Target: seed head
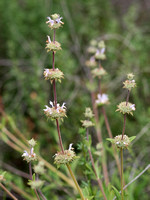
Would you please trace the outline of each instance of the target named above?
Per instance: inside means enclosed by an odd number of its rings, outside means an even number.
[[[62,71],[57,68],[56,69],[52,70],[54,69],[45,69],[43,75],[44,73],[45,80],[50,80],[50,81],[52,84],[54,79],[55,80],[61,82],[61,79],[64,78],[64,75]]]

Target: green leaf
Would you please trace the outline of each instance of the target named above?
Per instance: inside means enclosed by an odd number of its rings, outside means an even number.
[[[119,200],[121,200],[121,195],[117,189],[113,186],[112,187],[112,188],[114,192],[115,196],[116,194],[116,199]]]
[[[133,137],[129,137],[130,142],[134,140],[136,137],[137,136],[131,136]]]

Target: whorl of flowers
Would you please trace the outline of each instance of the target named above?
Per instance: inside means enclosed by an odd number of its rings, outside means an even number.
[[[97,63],[94,56],[91,56],[93,57],[89,57],[91,58],[85,62],[85,65],[90,68],[93,68],[97,66]]]
[[[57,68],[56,69],[52,70],[54,69],[45,69],[43,75],[44,73],[45,80],[50,80],[52,84],[53,80],[55,80],[61,82],[61,79],[64,78],[64,75],[62,71]]]
[[[103,67],[99,67],[101,68],[96,68],[91,71],[92,74],[94,78],[97,77],[101,78],[101,76],[103,76],[107,74],[107,73]]]
[[[62,16],[61,18],[59,14],[54,14],[52,15],[50,16],[52,17],[47,17],[48,21],[46,21],[46,22],[51,29],[57,29],[61,27],[64,23],[60,20],[62,20]]]
[[[44,166],[44,162],[42,161],[41,161],[36,165],[34,167],[34,172],[38,174],[44,174],[45,172]]]
[[[94,115],[90,107],[88,107],[85,109],[85,113],[84,114],[86,118],[93,118]]]
[[[92,121],[88,120],[81,120],[82,126],[86,128],[94,126],[94,123]]]
[[[131,142],[131,141],[135,139],[135,136],[129,137],[126,135],[125,134],[122,139],[122,136],[123,135],[119,135],[114,138],[115,139],[107,138],[107,140],[108,140],[112,143],[116,145],[117,148],[123,148],[121,149],[128,148]]]
[[[64,151],[65,152],[60,151],[62,152],[58,152],[54,155],[55,159],[54,157],[54,163],[59,166],[59,165],[63,164],[67,164],[70,163],[77,158],[76,153],[75,155],[74,148],[73,149],[72,144],[70,144],[69,147],[69,149]]]
[[[96,101],[95,101],[97,105],[101,105],[99,106],[106,104],[110,103],[109,102],[109,100],[108,95],[103,93],[104,94],[98,94],[97,97]]]
[[[39,189],[43,186],[44,182],[45,181],[39,180],[32,180],[31,182],[31,179],[28,183],[28,185],[30,185],[32,189]]]
[[[66,117],[66,107],[64,102],[61,107],[60,104],[57,104],[57,107],[54,106],[53,102],[50,101],[50,103],[51,107],[50,107],[46,105],[44,106],[47,108],[43,109],[45,114],[47,117],[53,119],[51,120],[56,119],[64,119],[62,118]]]
[[[129,102],[127,103],[125,102],[121,102],[117,107],[119,108],[115,111],[118,111],[123,114],[127,114],[125,113],[133,115],[133,111],[137,110],[136,109],[135,106],[136,105]]]
[[[124,82],[123,83],[124,86],[122,87],[125,88],[129,90],[131,90],[131,89],[136,87],[136,84],[134,78],[133,80],[134,75],[132,74],[128,74],[127,77],[129,79]]]
[[[53,41],[55,42],[51,41],[50,36],[46,36],[48,37],[48,40],[46,42],[46,47],[45,47],[47,50],[47,52],[51,51],[55,51],[54,52],[58,50],[61,50],[61,44],[59,42],[55,41]]]
[[[35,153],[34,154],[34,149],[33,146],[30,150],[30,152],[27,152],[26,149],[22,155],[23,158],[24,156],[24,160],[26,160],[28,162],[37,160],[37,157]]]

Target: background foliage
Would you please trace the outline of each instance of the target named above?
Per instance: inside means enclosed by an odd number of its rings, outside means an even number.
[[[86,107],[91,105],[89,92],[86,88],[87,78],[87,71],[84,64],[87,57],[86,50],[91,39],[101,38],[105,40],[107,48],[107,60],[102,63],[104,67],[109,73],[107,77],[104,81],[103,90],[109,94],[111,103],[106,109],[114,136],[120,133],[122,126],[122,116],[115,112],[117,103],[123,100],[126,94],[122,87],[121,83],[125,78],[127,72],[134,72],[137,84],[137,88],[132,94],[131,99],[136,105],[136,111],[133,118],[128,117],[126,130],[130,136],[135,135],[139,136],[132,148],[130,154],[126,152],[126,167],[128,171],[125,175],[127,182],[140,172],[149,162],[149,156],[150,151],[148,147],[150,143],[149,131],[150,125],[150,75],[149,60],[150,42],[149,38],[150,2],[137,0],[132,1],[102,0],[80,0],[76,1],[70,0],[15,0],[10,2],[9,0],[0,0],[0,42],[1,46],[0,51],[0,100],[1,110],[11,116],[11,120],[28,139],[34,137],[38,142],[40,153],[51,163],[53,163],[53,156],[57,150],[57,142],[58,140],[55,126],[52,122],[48,122],[43,114],[44,105],[48,103],[49,99],[53,99],[50,86],[43,78],[43,69],[46,67],[51,67],[52,59],[45,51],[45,43],[46,37],[49,31],[45,23],[47,16],[54,13],[59,13],[63,17],[64,25],[63,29],[58,30],[56,38],[62,45],[63,50],[57,53],[56,60],[56,66],[63,70],[65,77],[61,85],[57,83],[57,88],[58,98],[61,103],[65,101],[67,105],[67,110],[68,117],[61,126],[63,141],[66,147],[73,141],[76,151],[79,155],[81,152],[77,145],[82,138],[80,129],[81,125],[80,121],[83,117],[83,113]],[[22,161],[21,155],[10,148],[1,140],[1,161],[21,170],[27,172],[26,163]],[[127,190],[130,195],[129,199],[140,199],[147,200],[150,193],[150,189],[148,185],[149,180],[147,175],[149,172],[146,173],[135,183]],[[61,187],[62,190],[62,197],[69,199],[69,195],[64,190],[62,182],[58,191],[55,184],[59,180],[57,176],[49,173],[52,179],[57,181],[49,184],[45,190],[46,195],[49,195],[47,191],[49,189],[54,199],[58,199],[58,192]],[[84,166],[80,164],[80,168],[76,169],[77,162],[72,166],[80,176],[79,181],[83,180],[82,185],[86,184],[89,189],[92,183],[87,183],[83,173]],[[112,157],[110,157],[109,170],[112,181],[119,188],[119,183],[116,177],[115,167],[112,171],[113,161]],[[15,181],[13,174],[8,174],[9,178],[14,181],[24,189],[26,181],[18,177]],[[104,138],[108,138],[103,119],[101,123]],[[94,146],[96,143],[96,137],[92,134]]]

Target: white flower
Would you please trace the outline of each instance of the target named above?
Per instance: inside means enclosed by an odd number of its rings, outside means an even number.
[[[101,49],[101,54],[104,54],[105,50],[105,47]]]
[[[109,99],[108,100],[108,95],[106,94],[99,94],[97,95],[98,99],[96,100],[96,104],[104,104],[108,103]]]
[[[51,42],[50,36],[47,36],[48,40],[48,43],[52,43]]]
[[[134,111],[135,111],[135,104],[133,104],[129,107]]]
[[[74,144],[72,142],[69,146],[69,149],[67,150],[72,150],[73,149],[72,145]]]
[[[135,83],[135,80],[131,80],[132,83]]]
[[[60,20],[64,18],[60,17],[55,20],[57,24],[58,23],[62,23],[63,22]]]
[[[24,151],[23,155],[21,156],[24,157],[28,157],[29,155],[27,151]]]
[[[48,21],[45,23],[50,23],[52,27],[54,24],[54,20],[53,20],[49,17],[47,17]]]

